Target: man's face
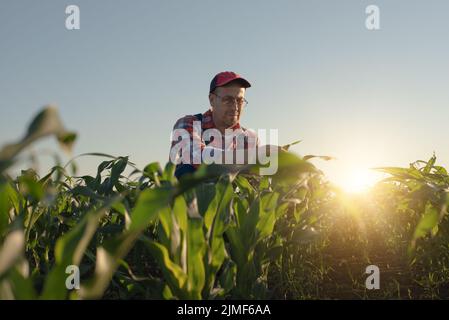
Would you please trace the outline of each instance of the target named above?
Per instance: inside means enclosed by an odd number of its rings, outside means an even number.
[[[231,84],[228,86],[220,87],[216,88],[214,92],[209,95],[209,98],[212,109],[213,118],[216,126],[228,128],[238,123],[239,123],[243,107],[243,104],[239,104],[238,101],[243,101],[245,94],[245,88],[243,88],[238,84]]]

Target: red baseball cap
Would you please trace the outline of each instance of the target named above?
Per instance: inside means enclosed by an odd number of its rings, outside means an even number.
[[[251,84],[245,79],[238,74],[234,72],[229,71],[225,71],[217,74],[212,80],[210,86],[210,93],[211,93],[218,87],[223,86],[233,81],[234,81],[238,80],[243,86],[245,88],[251,87]]]

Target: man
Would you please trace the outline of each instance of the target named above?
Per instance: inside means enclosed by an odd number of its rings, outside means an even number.
[[[209,98],[210,108],[204,114],[188,115],[179,119],[174,126],[174,132],[179,129],[187,131],[191,142],[190,147],[186,144],[180,146],[188,149],[189,153],[187,159],[184,157],[181,163],[177,164],[175,174],[178,178],[185,174],[194,172],[199,165],[199,162],[205,162],[203,155],[205,150],[211,155],[220,160],[219,163],[229,163],[229,158],[226,158],[226,151],[231,151],[232,155],[231,159],[232,163],[239,163],[236,150],[243,149],[255,148],[258,142],[257,136],[254,132],[241,127],[240,123],[240,119],[247,103],[245,97],[246,89],[252,86],[250,83],[238,74],[230,71],[225,71],[217,74],[211,81],[209,92]],[[175,156],[180,156],[179,151],[175,146],[179,145],[179,140],[175,136],[172,140],[172,145],[170,157],[172,162]],[[202,133],[206,130],[213,133],[206,135],[209,139],[205,139]],[[230,131],[234,134],[236,138],[229,139]],[[247,152],[244,156],[244,162],[249,161]],[[195,128],[195,124],[200,126],[201,132]],[[236,140],[243,141],[243,145],[240,143]],[[195,144],[200,147],[195,149]]]

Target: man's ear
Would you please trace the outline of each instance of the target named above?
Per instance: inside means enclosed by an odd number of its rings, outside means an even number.
[[[213,107],[214,105],[214,97],[212,96],[215,96],[211,93],[209,94],[209,98],[210,106]]]

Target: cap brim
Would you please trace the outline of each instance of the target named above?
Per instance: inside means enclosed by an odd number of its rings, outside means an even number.
[[[237,81],[243,84],[244,87],[247,88],[251,87],[251,85],[246,79],[242,78],[236,78],[238,79],[234,79],[228,82],[229,83],[235,81]]]
[[[228,81],[222,83],[222,84],[214,86],[210,91],[211,92],[217,88],[220,87],[224,86],[232,82],[239,82],[244,88],[248,88],[252,86],[251,85],[246,79],[240,77],[240,78],[231,79]]]

